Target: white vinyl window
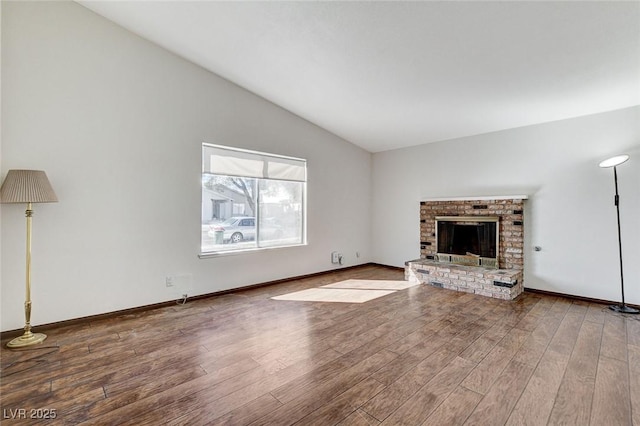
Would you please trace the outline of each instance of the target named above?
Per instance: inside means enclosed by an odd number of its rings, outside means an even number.
[[[201,251],[203,255],[297,245],[306,244],[306,221],[305,215],[306,193],[306,160],[302,159],[203,143],[202,150],[202,224]]]

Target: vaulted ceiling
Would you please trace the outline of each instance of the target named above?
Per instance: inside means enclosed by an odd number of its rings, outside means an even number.
[[[381,151],[614,110],[640,104],[640,2],[543,2],[539,1],[469,2],[360,2],[338,2],[80,1],[77,2],[123,27],[372,152]]]

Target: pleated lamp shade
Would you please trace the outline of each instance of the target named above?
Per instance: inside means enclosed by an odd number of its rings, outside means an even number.
[[[0,199],[2,203],[41,203],[58,202],[57,197],[44,171],[34,170],[9,170],[0,190]]]

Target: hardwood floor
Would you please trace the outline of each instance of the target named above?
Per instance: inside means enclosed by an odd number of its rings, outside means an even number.
[[[0,349],[2,424],[197,425],[505,425],[640,425],[640,318],[617,314],[600,305],[526,292],[511,302],[421,285],[361,304],[276,301],[269,297],[352,278],[402,280],[402,271],[370,265],[138,313],[50,330],[44,345],[23,352]],[[55,419],[32,419],[32,415],[52,414],[55,409]]]

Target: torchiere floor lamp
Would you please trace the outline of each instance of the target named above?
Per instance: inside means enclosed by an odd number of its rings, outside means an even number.
[[[625,305],[624,286],[623,261],[622,254],[621,232],[620,221],[619,195],[618,192],[617,166],[625,162],[629,159],[629,155],[619,155],[605,160],[599,163],[599,167],[604,168],[608,168],[613,167],[614,172],[615,194],[614,202],[616,207],[617,217],[618,241],[621,284],[622,302],[621,304],[608,306],[610,309],[620,313],[635,314],[640,313],[638,309]]]
[[[31,256],[32,203],[39,203],[58,202],[57,198],[44,171],[32,170],[9,170],[0,190],[0,199],[2,203],[26,203],[27,236],[26,243],[26,285],[24,334],[12,340],[6,346],[10,348],[19,348],[40,343],[46,339],[46,335],[41,333],[32,333],[31,328]]]

